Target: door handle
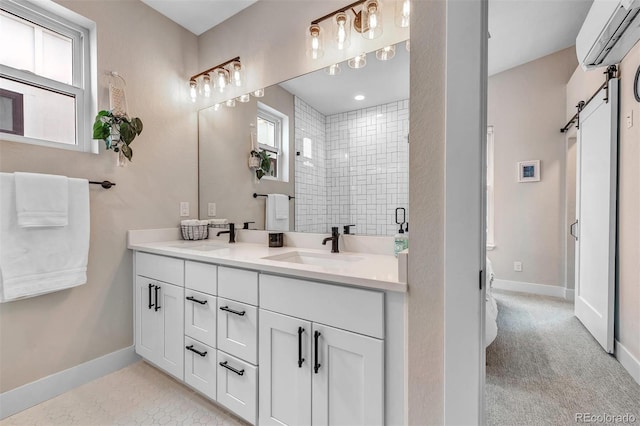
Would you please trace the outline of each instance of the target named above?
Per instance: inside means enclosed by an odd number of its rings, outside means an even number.
[[[231,371],[240,376],[243,376],[244,374],[244,369],[240,370],[238,370],[230,366],[229,366],[227,361],[223,361],[225,362],[220,362],[219,365]]]
[[[224,311],[240,316],[244,316],[246,312],[247,311],[242,311],[242,312],[231,309],[227,306],[224,306],[219,308],[220,310]]]
[[[161,306],[159,305],[158,296],[159,291],[161,287],[156,285],[155,288],[155,306],[154,310],[157,311],[161,309]]]
[[[314,370],[315,374],[318,374],[318,371],[321,366],[321,365],[318,361],[318,341],[321,334],[319,331],[315,331],[314,334],[314,341],[315,345],[314,354],[315,358],[314,365]]]
[[[304,328],[300,327],[298,329],[298,364],[299,368],[302,368],[302,364],[303,364],[305,360],[302,356],[302,335],[304,332]]]
[[[151,309],[154,305],[152,302],[152,287],[154,287],[154,285],[150,283],[148,285],[148,309]]]
[[[190,346],[186,346],[186,349],[195,353],[201,356],[202,357],[206,357],[206,356],[208,352],[206,351],[202,352],[193,348],[195,347],[192,345],[188,345]]]
[[[202,301],[195,298],[191,296],[189,296],[185,299],[202,305],[208,304],[207,303],[208,301],[206,300]]]
[[[575,222],[570,225],[570,235],[574,237],[577,242],[578,240],[578,236],[574,231],[575,228],[573,227],[577,227],[579,221],[577,219]]]

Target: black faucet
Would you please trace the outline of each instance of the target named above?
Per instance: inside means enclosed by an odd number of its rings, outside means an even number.
[[[229,230],[223,231],[219,231],[216,236],[220,236],[222,234],[229,233],[229,243],[235,243],[235,225],[234,223],[230,223],[229,226]]]
[[[339,236],[338,227],[332,227],[332,236],[330,237],[325,238],[321,244],[326,245],[327,241],[332,241],[332,248],[331,253],[339,253],[339,245],[338,247]]]
[[[343,225],[344,235],[352,235],[349,228],[357,226],[354,224],[350,225]]]

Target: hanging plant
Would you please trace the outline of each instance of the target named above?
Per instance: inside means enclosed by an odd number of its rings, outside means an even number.
[[[132,160],[133,152],[130,146],[136,136],[140,135],[143,129],[143,123],[138,117],[130,118],[125,115],[116,115],[107,110],[102,110],[97,115],[93,127],[93,139],[104,141],[107,150],[112,150],[117,153],[120,153],[130,161]]]
[[[253,150],[251,152],[251,156],[259,159],[259,165],[256,169],[256,176],[259,180],[266,175],[269,175],[271,172],[271,159],[266,151],[262,150],[259,151]]]

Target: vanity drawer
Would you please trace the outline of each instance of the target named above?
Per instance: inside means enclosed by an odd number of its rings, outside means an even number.
[[[180,259],[140,252],[136,252],[136,275],[138,275],[181,286],[184,286],[184,261]]]
[[[218,298],[217,325],[218,327],[217,348],[240,358],[253,364],[257,364],[257,341],[258,319],[258,308],[254,306],[249,305],[222,298]]]
[[[216,382],[217,366],[217,357],[216,350],[209,346],[189,337],[185,337],[185,351],[184,378],[186,383],[209,398],[215,400],[217,387]]]
[[[261,308],[347,330],[381,339],[384,339],[384,293],[380,292],[329,284],[318,283],[297,279],[287,278],[265,274],[260,274],[260,294]]]
[[[185,328],[184,333],[188,336],[208,345],[214,347],[216,346],[216,317],[217,297],[209,295],[189,289],[185,289],[185,310]]]
[[[225,267],[218,267],[218,296],[250,304],[256,306],[258,305],[258,272]]]
[[[257,367],[251,365],[219,350],[217,352],[217,401],[228,408],[236,414],[251,423],[256,425],[257,419]]]
[[[190,261],[185,261],[185,287],[194,290],[213,295],[217,295],[217,265],[208,264]]]

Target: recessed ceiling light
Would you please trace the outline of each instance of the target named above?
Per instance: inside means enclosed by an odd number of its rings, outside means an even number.
[[[360,94],[361,95],[356,95],[354,98],[355,100],[360,101],[365,99],[365,96]]]

